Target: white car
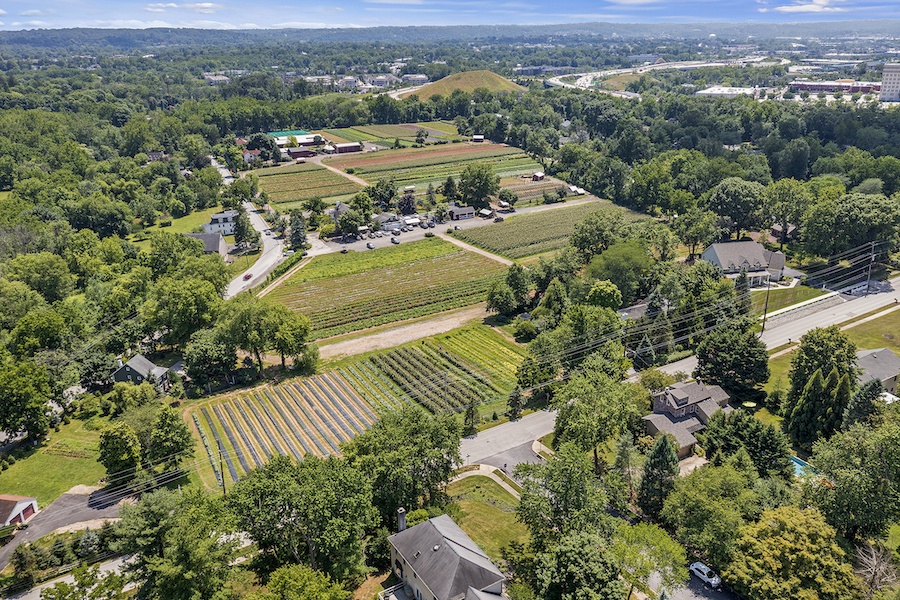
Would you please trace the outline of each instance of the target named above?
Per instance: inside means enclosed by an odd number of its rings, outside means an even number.
[[[720,588],[722,581],[718,574],[702,562],[694,562],[689,567],[689,571],[705,584],[713,588]]]

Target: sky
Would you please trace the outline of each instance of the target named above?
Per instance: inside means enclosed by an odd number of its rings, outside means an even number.
[[[729,22],[798,22],[897,18],[897,0],[218,0],[206,2],[151,2],[132,0],[0,0],[0,30],[79,27],[119,28],[180,27],[220,29],[360,27],[402,25],[531,24],[594,22],[652,23]]]

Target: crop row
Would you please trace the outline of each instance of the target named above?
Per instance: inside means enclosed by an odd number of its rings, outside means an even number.
[[[396,168],[410,168],[449,163],[488,159],[505,155],[521,155],[522,151],[516,148],[501,145],[471,146],[455,144],[456,145],[433,146],[425,148],[414,148],[353,155],[328,159],[329,164],[337,168],[344,169],[350,167],[361,173],[387,171]]]
[[[281,385],[230,398],[199,409],[204,425],[196,412],[192,414],[217,480],[221,481],[218,466],[220,460],[224,463],[233,479],[263,464],[275,454],[291,455],[298,460],[310,453],[322,456],[340,453],[340,444],[345,443],[366,429],[377,419],[377,415],[368,404],[340,374],[332,372],[309,378],[294,380]],[[215,450],[207,435],[207,431],[215,445]]]
[[[318,164],[309,162],[299,163],[296,162],[287,164],[255,170],[254,173],[262,180],[268,177],[304,172],[327,171],[324,167]]]
[[[346,177],[325,169],[320,170],[296,173],[291,173],[269,176],[261,179],[261,184],[264,189],[271,191],[283,191],[287,189],[293,189],[302,186],[314,187],[332,184],[336,182],[345,182],[349,181]]]
[[[376,140],[378,136],[374,136],[355,128],[343,128],[341,129],[327,129],[325,132],[329,138],[333,138],[337,143],[350,142],[359,142],[372,141]]]
[[[437,175],[455,171],[461,172],[466,165],[478,162],[487,162],[495,166],[495,169],[505,164],[519,166],[519,165],[536,164],[532,159],[523,153],[519,152],[513,154],[507,153],[500,155],[492,154],[484,156],[476,155],[466,155],[458,157],[436,157],[432,160],[403,161],[392,165],[374,165],[370,168],[361,171],[367,175],[381,175],[385,173],[395,174],[397,178],[411,178],[411,175],[416,175],[420,178],[428,176],[433,173]]]

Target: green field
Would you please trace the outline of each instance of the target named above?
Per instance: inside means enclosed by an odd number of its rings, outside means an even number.
[[[476,475],[452,482],[447,489],[448,494],[460,508],[460,515],[457,519],[457,525],[479,545],[491,559],[497,561],[502,560],[502,549],[513,542],[525,543],[528,538],[528,531],[525,525],[515,519],[515,511],[518,501],[508,492],[493,480],[485,476]]]
[[[442,121],[433,121],[429,122],[425,122],[417,123],[417,125],[445,133],[453,136],[458,135],[458,129],[452,122]]]
[[[313,338],[323,338],[384,324],[471,305],[483,301],[487,290],[504,274],[505,266],[489,258],[462,250],[452,244],[434,238],[370,251],[327,255],[314,258],[309,264],[269,294],[269,298],[308,316],[313,324]]]
[[[767,311],[770,313],[775,311],[826,294],[821,289],[799,285],[792,288],[786,289],[775,289],[769,291],[768,306]],[[754,290],[752,293],[752,313],[756,315],[761,315],[766,304],[766,290]]]
[[[372,183],[393,175],[398,186],[418,185],[421,194],[428,183],[440,184],[450,176],[457,178],[467,165],[476,162],[484,162],[492,165],[496,174],[505,177],[531,173],[541,170],[540,166],[524,152],[516,148],[495,144],[478,145],[474,144],[455,144],[420,148],[409,148],[343,156],[327,159],[329,165],[342,170],[352,168],[355,174]]]
[[[28,450],[25,457],[18,460],[5,471],[0,472],[0,489],[3,493],[36,497],[40,508],[44,508],[51,502],[74,486],[81,484],[95,486],[105,474],[105,469],[98,461],[99,431],[85,429],[83,421],[73,420],[69,425],[61,425],[59,433],[52,431],[46,441],[36,449]]]
[[[503,222],[482,227],[453,232],[454,236],[462,240],[495,253],[515,259],[558,249],[564,247],[578,223],[590,214],[607,206],[596,201],[569,207],[556,208],[526,215],[513,216]]]
[[[487,327],[479,325],[466,327],[435,337],[406,344],[397,348],[345,359],[324,373],[310,377],[292,379],[275,386],[263,386],[250,391],[218,397],[193,405],[184,413],[197,438],[197,465],[200,479],[211,488],[221,484],[222,476],[229,483],[278,454],[299,458],[309,453],[321,456],[340,453],[340,446],[366,429],[382,414],[414,403],[436,413],[459,412],[470,402],[483,403],[497,397],[506,397],[514,384],[515,373],[524,351]]]
[[[176,234],[192,233],[202,229],[202,225],[209,222],[212,214],[222,212],[221,206],[198,210],[182,217],[173,219],[171,225],[166,227],[161,227],[157,224],[146,228],[132,235],[129,240],[142,249],[149,248],[149,236],[153,233],[159,231]]]
[[[338,174],[318,165],[306,163],[293,165],[284,168],[280,167],[266,173],[262,173],[259,182],[260,190],[267,193],[271,204],[275,204],[300,201],[313,198],[325,198],[353,193],[359,190],[361,186]]]

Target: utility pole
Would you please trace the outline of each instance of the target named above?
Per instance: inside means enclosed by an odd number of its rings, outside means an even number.
[[[867,273],[866,284],[865,296],[867,297],[869,294],[869,289],[871,277],[872,266],[875,260],[875,242],[874,240],[869,244],[871,245],[870,252],[870,261],[868,267]]]
[[[770,285],[770,281],[767,280],[767,285],[765,301],[764,308],[764,312],[760,334],[760,338],[765,330],[766,321],[767,317],[767,310],[769,298],[769,293],[771,288]]]
[[[226,490],[225,477],[223,463],[223,457],[222,452],[220,447],[219,451],[220,471],[221,477],[221,481],[223,493],[223,498],[227,497],[226,496]]]

